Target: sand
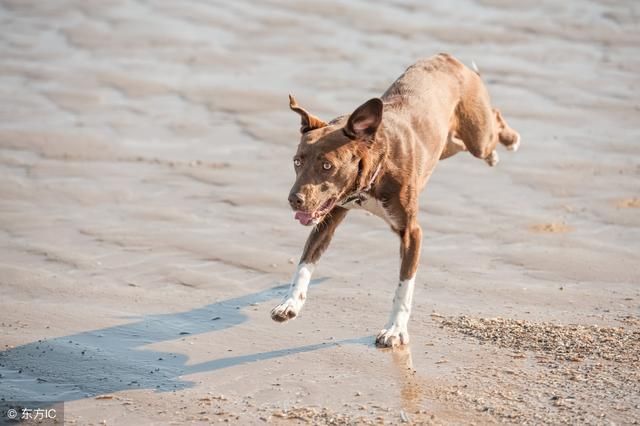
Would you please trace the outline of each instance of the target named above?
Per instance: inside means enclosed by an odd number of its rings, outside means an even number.
[[[640,307],[640,48],[640,9],[637,2],[511,2],[492,0],[429,4],[417,1],[361,2],[226,2],[44,1],[0,0],[0,398],[64,402],[68,424],[166,424],[231,422],[236,424],[357,423],[631,423],[640,417],[637,353]],[[297,141],[298,117],[288,110],[287,93],[294,93],[300,104],[325,120],[350,111],[366,99],[379,95],[412,61],[444,50],[478,65],[495,103],[524,140],[518,153],[503,152],[495,169],[463,152],[439,165],[421,200],[423,251],[417,279],[409,347],[393,351],[374,348],[374,336],[387,320],[398,272],[398,241],[382,220],[352,211],[318,267],[301,317],[285,325],[272,322],[268,313],[284,293],[308,231],[293,220],[286,199],[294,175],[291,160]],[[599,348],[563,358],[534,339],[546,329],[583,347],[590,337]],[[602,358],[612,347],[616,357]]]

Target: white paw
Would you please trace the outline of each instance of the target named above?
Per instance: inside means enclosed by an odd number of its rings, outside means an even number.
[[[497,165],[499,161],[499,157],[497,151],[495,150],[491,152],[491,153],[485,160],[489,166],[493,167]]]
[[[275,321],[279,322],[283,322],[296,317],[300,311],[302,307],[302,303],[290,297],[288,298],[280,304],[274,307],[271,312],[271,318]]]
[[[518,151],[518,150],[520,146],[520,135],[517,135],[517,137],[516,142],[506,147],[507,149],[508,150],[514,152]]]
[[[393,347],[408,344],[409,342],[409,336],[406,325],[404,327],[394,324],[392,324],[388,329],[384,329],[380,331],[376,338],[376,345],[382,347]]]

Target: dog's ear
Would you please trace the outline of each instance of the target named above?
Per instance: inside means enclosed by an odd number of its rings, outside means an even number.
[[[290,109],[300,115],[301,119],[301,123],[300,132],[305,133],[309,131],[327,126],[327,123],[326,123],[313,115],[309,113],[303,108],[298,105],[294,97],[289,93],[289,103]]]
[[[382,120],[383,108],[383,102],[378,98],[374,98],[369,100],[357,108],[350,116],[344,130],[347,136],[352,139],[360,139],[371,138],[376,132]]]

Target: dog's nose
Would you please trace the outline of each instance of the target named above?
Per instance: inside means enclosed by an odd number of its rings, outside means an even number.
[[[304,201],[304,195],[300,193],[291,193],[288,198],[289,204],[290,202],[291,207],[297,210],[303,205]]]

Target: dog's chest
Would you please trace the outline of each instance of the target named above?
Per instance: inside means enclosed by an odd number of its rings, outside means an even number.
[[[393,226],[395,226],[395,222],[392,217],[384,207],[381,201],[369,196],[364,195],[358,198],[342,205],[342,207],[350,210],[353,209],[359,209],[367,211],[374,215],[383,219],[388,223]]]

